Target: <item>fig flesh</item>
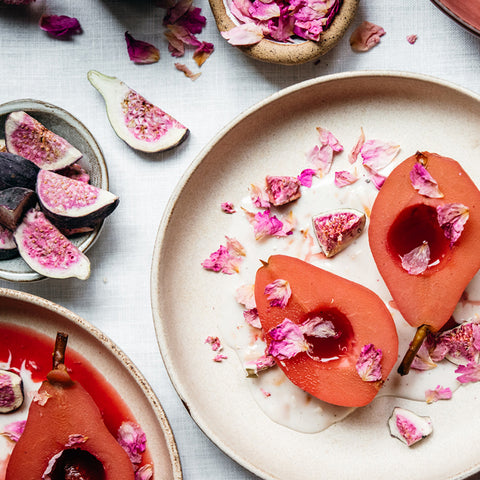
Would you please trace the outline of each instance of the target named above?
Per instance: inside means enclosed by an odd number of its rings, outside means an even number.
[[[0,190],[18,186],[34,190],[39,169],[35,164],[21,156],[8,152],[0,152]]]
[[[83,280],[88,278],[90,273],[90,263],[87,257],[60,232],[45,216],[41,211],[31,209],[25,215],[22,222],[13,233],[20,254],[23,259],[33,270],[42,275],[53,278],[64,278],[75,277]]]
[[[0,370],[0,413],[8,413],[17,410],[22,405],[24,400],[23,389],[23,383],[21,378],[17,373],[7,370]]]
[[[38,175],[37,184],[37,193],[40,205],[45,214],[53,224],[59,228],[76,229],[95,226],[114,211],[120,199],[112,193],[89,184],[83,181],[72,179],[47,170],[41,170]]]
[[[22,156],[35,164],[41,168],[49,170],[57,170],[72,164],[79,160],[82,156],[82,153],[63,138],[48,129],[38,121],[23,111],[19,111],[9,114],[5,123],[5,131],[7,151]]]
[[[183,125],[163,110],[149,102],[134,90],[117,78],[104,75],[97,71],[91,70],[88,74],[88,80],[98,91],[104,99],[109,120],[116,134],[132,148],[138,150],[150,153],[164,151],[179,145],[187,137],[189,130]]]
[[[13,232],[0,224],[0,260],[7,260],[18,256],[18,251],[16,243],[14,239]]]
[[[37,199],[34,191],[23,187],[13,187],[0,191],[0,224],[12,231],[16,229],[26,211],[35,206]]]

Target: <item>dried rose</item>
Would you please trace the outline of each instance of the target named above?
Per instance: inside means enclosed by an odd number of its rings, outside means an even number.
[[[430,250],[428,242],[424,241],[421,245],[413,249],[401,257],[402,266],[409,274],[414,275],[418,275],[424,272],[428,267],[430,260]]]
[[[251,45],[259,43],[264,37],[263,30],[260,26],[254,23],[246,23],[234,27],[230,30],[221,32],[222,37],[226,39],[231,45]]]
[[[425,371],[430,370],[438,366],[432,359],[429,350],[427,343],[429,342],[424,341],[420,347],[411,365],[411,368],[421,371]]]
[[[350,172],[346,171],[336,171],[335,174],[334,183],[337,187],[341,188],[350,185],[354,183],[359,179],[358,176],[357,176]]]
[[[321,127],[316,127],[319,134],[320,145],[315,145],[307,154],[307,159],[320,174],[327,174],[330,170],[333,160],[334,153],[342,152],[343,147],[333,133],[326,129]]]
[[[355,163],[365,142],[365,136],[363,128],[361,128],[361,133],[357,141],[357,142],[349,154],[348,158],[350,163]]]
[[[73,447],[77,445],[85,443],[88,439],[89,437],[82,434],[72,434],[70,435],[69,435],[67,443],[66,442],[65,447]]]
[[[439,400],[444,400],[452,398],[452,392],[450,388],[446,387],[445,388],[439,385],[434,389],[430,389],[426,390],[425,394],[425,398],[426,402],[430,404]]]
[[[304,169],[297,177],[301,185],[310,188],[312,185],[313,176],[317,175],[316,174],[315,170],[311,169]]]
[[[250,325],[255,328],[261,328],[261,323],[258,315],[258,311],[257,308],[250,308],[252,309],[245,310],[243,313],[244,318],[246,322]]]
[[[267,352],[267,354],[274,356],[280,360],[292,358],[299,353],[308,351],[310,347],[306,341],[299,325],[296,324],[287,318],[285,318],[283,322],[277,326],[269,330],[268,334],[272,340],[269,345]]]
[[[222,204],[221,202],[221,207],[222,211],[228,214],[232,214],[236,212],[236,211],[234,208],[234,207],[233,203],[229,202],[223,202]]]
[[[276,362],[273,356],[266,354],[258,358],[245,362],[244,367],[247,373],[247,377],[253,377],[258,376],[258,371],[263,371],[272,367],[276,365]]]
[[[423,165],[417,162],[414,165],[410,173],[410,177],[411,183],[414,189],[418,191],[419,194],[430,198],[441,198],[444,196],[439,189],[438,184]]]
[[[128,30],[125,34],[125,40],[127,45],[127,49],[130,60],[138,64],[150,64],[158,62],[160,58],[160,54],[158,48],[151,44],[145,41],[137,40],[129,34]]]
[[[480,364],[474,362],[470,362],[466,365],[459,365],[455,371],[455,373],[461,374],[456,379],[461,383],[465,383],[476,382],[480,381]]]
[[[189,78],[194,81],[201,75],[201,72],[194,73],[184,64],[176,62],[174,65],[177,70],[183,72],[186,77]]]
[[[469,208],[462,204],[455,203],[436,206],[438,222],[444,232],[445,237],[450,241],[450,246],[452,246],[459,238],[469,217]]]
[[[367,140],[360,149],[360,153],[363,159],[363,165],[373,171],[378,172],[390,164],[400,151],[400,146],[392,143],[379,140],[373,139],[371,140]]]
[[[278,279],[271,283],[266,286],[264,292],[270,302],[270,306],[275,307],[285,308],[290,298],[292,293],[290,285],[288,281],[282,279]]]
[[[378,381],[382,379],[381,366],[381,362],[383,354],[381,350],[376,348],[373,344],[368,344],[362,347],[359,357],[356,363],[356,369],[358,374],[362,379],[363,381],[370,382]]]
[[[130,460],[133,464],[139,464],[142,459],[142,455],[146,448],[146,435],[139,425],[131,421],[125,421],[119,426],[117,437],[117,441],[129,456]]]
[[[333,338],[337,337],[341,334],[336,331],[334,324],[329,320],[327,320],[321,317],[314,317],[309,319],[302,323],[300,327],[302,331],[305,336],[309,336],[317,338]]]
[[[251,184],[249,189],[250,193],[250,197],[254,205],[258,208],[269,208],[270,204],[267,192],[265,186],[261,186],[257,184]]]
[[[223,348],[221,344],[221,342],[218,336],[209,336],[205,339],[205,343],[211,345],[212,350],[215,351],[221,351]]]
[[[214,50],[214,45],[211,43],[203,41],[195,50],[193,54],[193,58],[195,61],[198,67],[201,67],[206,60],[210,57]]]
[[[21,420],[9,424],[5,426],[3,431],[0,434],[1,435],[6,437],[12,441],[17,442],[19,439],[25,428],[26,420]]]
[[[247,218],[253,227],[256,241],[268,236],[283,236],[288,235],[288,231],[285,232],[284,223],[280,220],[268,210],[261,212],[253,213],[246,211]]]
[[[221,245],[218,250],[212,253],[208,259],[204,260],[201,264],[204,269],[228,274],[238,273],[240,264],[242,259],[241,257],[245,255],[244,249],[240,243],[234,239],[227,238],[227,246]]]
[[[56,38],[60,38],[68,36],[77,33],[81,33],[81,26],[79,22],[76,18],[63,15],[42,15],[40,19],[39,24],[40,28]]]
[[[244,284],[237,288],[235,293],[235,297],[236,301],[242,305],[244,305],[246,309],[252,309],[256,307],[255,297],[254,290],[254,284]]]
[[[410,34],[412,35],[408,35],[406,38],[408,42],[409,43],[413,45],[417,40],[418,38],[419,37],[415,34]]]
[[[146,464],[138,469],[135,473],[135,480],[151,480],[153,477],[153,468],[151,464]]]
[[[358,52],[364,52],[368,51],[377,45],[380,41],[380,37],[386,33],[383,28],[373,23],[366,21],[364,21],[355,29],[350,38],[350,44],[353,51]]]

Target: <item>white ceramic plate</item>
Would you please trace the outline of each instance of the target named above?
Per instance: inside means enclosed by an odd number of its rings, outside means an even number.
[[[61,108],[45,102],[31,99],[23,99],[13,101],[0,105],[0,139],[4,139],[4,128],[6,118],[10,112],[22,110],[28,113],[53,132],[63,137],[84,154],[79,163],[87,172],[90,176],[90,184],[108,191],[109,184],[107,167],[101,149],[88,129],[75,117]],[[19,282],[29,282],[46,278],[33,271],[19,256],[13,259],[0,261],[0,278],[5,280]],[[103,223],[98,226],[90,233],[76,236],[71,240],[81,251],[86,252],[97,239],[103,225]]]
[[[219,335],[225,321],[224,298],[232,299],[235,277],[204,271],[199,264],[225,240],[224,235],[234,236],[240,232],[232,232],[232,216],[221,212],[220,202],[231,201],[238,207],[241,199],[248,195],[248,186],[263,179],[268,174],[297,174],[306,166],[305,154],[316,142],[315,126],[329,128],[343,142],[347,152],[353,147],[363,126],[367,137],[399,142],[403,159],[422,149],[459,159],[478,185],[480,181],[480,98],[473,93],[433,78],[406,73],[360,72],[321,77],[283,90],[250,109],[217,135],[192,164],[176,188],[160,225],[153,258],[151,282],[152,305],[157,336],[165,364],[175,388],[199,427],[225,452],[246,468],[265,479],[299,480],[308,478],[446,480],[465,478],[480,469],[480,416],[473,413],[478,409],[479,385],[470,385],[455,392],[453,400],[428,404],[387,397],[379,398],[323,432],[311,434],[300,433],[278,424],[265,415],[251,395],[240,363],[231,347],[223,351],[230,358],[220,363],[212,362],[212,350],[204,343],[207,335]],[[386,423],[396,405],[404,406],[421,415],[430,415],[434,421],[434,434],[422,443],[410,449],[390,436]],[[361,281],[362,271],[351,273]],[[313,209],[322,212],[322,205],[314,205]]]
[[[146,433],[147,445],[154,465],[155,479],[182,480],[182,475],[179,457],[174,437],[164,412],[155,394],[144,377],[133,363],[114,343],[95,327],[65,308],[37,296],[14,290],[0,288],[0,324],[5,323],[30,328],[52,338],[52,349],[57,331],[63,331],[69,335],[67,353],[70,348],[80,353],[106,378],[126,403],[136,420]]]

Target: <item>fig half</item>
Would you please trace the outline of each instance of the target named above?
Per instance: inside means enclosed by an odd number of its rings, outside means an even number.
[[[72,179],[47,170],[40,170],[37,180],[37,194],[40,205],[45,214],[56,227],[63,229],[76,229],[95,226],[114,211],[119,202],[119,198],[112,193],[79,180]]]
[[[189,130],[174,118],[158,107],[149,102],[141,95],[117,78],[104,75],[97,71],[91,70],[87,75],[90,82],[98,91],[104,99],[110,123],[116,134],[132,148],[149,153],[158,152],[170,149],[180,144],[187,137]]]
[[[13,187],[0,191],[0,224],[12,231],[16,229],[26,211],[35,206],[37,199],[34,191],[23,187]]]
[[[82,157],[82,153],[74,147],[65,139],[51,131],[38,121],[23,111],[17,111],[9,114],[5,123],[6,151],[22,156],[35,164],[41,168],[49,170],[57,170],[72,164]]]

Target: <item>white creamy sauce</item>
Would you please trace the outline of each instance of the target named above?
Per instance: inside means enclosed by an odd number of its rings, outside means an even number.
[[[245,247],[246,253],[238,275],[225,276],[232,293],[231,298],[220,299],[222,316],[221,339],[225,345],[235,350],[242,364],[264,354],[265,343],[258,339],[260,331],[246,324],[243,318],[243,308],[235,301],[235,290],[242,285],[254,283],[256,271],[261,266],[260,260],[267,261],[272,254],[285,254],[305,260],[321,268],[363,285],[378,294],[389,308],[395,320],[399,337],[399,359],[378,396],[392,396],[425,402],[425,391],[440,386],[456,390],[460,385],[454,372],[457,366],[445,360],[432,370],[421,372],[412,370],[403,378],[395,371],[416,332],[391,305],[392,298],[377,269],[368,245],[367,225],[362,235],[343,251],[328,260],[323,256],[314,236],[312,225],[312,216],[336,208],[353,208],[369,214],[377,193],[375,186],[364,176],[352,185],[341,188],[335,186],[333,182],[334,170],[353,169],[343,158],[343,165],[336,159],[330,173],[321,179],[314,177],[312,188],[302,187],[302,198],[280,208],[273,208],[271,212],[281,219],[292,211],[297,221],[293,235],[281,238],[269,237],[256,242],[252,228],[240,206],[251,212],[259,211],[253,205],[248,195],[235,204],[235,199],[227,199],[234,202],[237,213],[231,215],[231,228],[225,234],[238,240]],[[355,409],[331,405],[315,398],[293,385],[277,366],[259,373],[257,378],[245,378],[245,382],[259,406],[273,421],[300,432],[312,433],[320,431],[343,419]],[[460,303],[455,313],[457,322],[465,321],[480,314],[480,275],[477,275],[466,290],[466,300]],[[400,160],[396,161],[381,173],[387,175]],[[362,176],[363,167],[355,166],[357,173]],[[252,183],[261,183],[264,179],[252,179]],[[283,172],[272,172],[272,174],[290,174]]]

